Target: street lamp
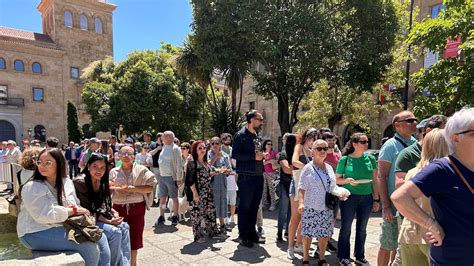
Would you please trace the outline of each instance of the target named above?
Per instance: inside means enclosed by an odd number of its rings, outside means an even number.
[[[406,110],[408,109],[408,95],[409,87],[410,67],[410,62],[411,52],[412,48],[410,43],[408,46],[408,58],[406,62],[405,83],[404,93],[403,98],[403,109]],[[409,27],[407,35],[411,32],[413,22],[413,18],[414,0],[411,0],[410,6]]]

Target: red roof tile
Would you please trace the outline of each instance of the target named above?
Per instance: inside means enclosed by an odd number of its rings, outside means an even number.
[[[59,49],[52,39],[48,35],[44,34],[27,31],[0,26],[0,40],[30,44],[41,47],[55,49]]]

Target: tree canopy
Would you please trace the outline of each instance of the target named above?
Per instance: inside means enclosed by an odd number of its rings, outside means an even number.
[[[408,42],[422,48],[426,48],[439,54],[438,62],[428,68],[423,68],[413,75],[415,88],[414,111],[417,116],[422,117],[432,114],[444,114],[449,116],[462,107],[474,104],[474,1],[470,0],[444,0],[446,8],[438,17],[425,19],[424,21],[415,25],[409,36]],[[448,41],[460,40],[457,56],[449,57],[445,56]]]
[[[376,83],[380,82],[387,67],[392,62],[391,49],[394,44],[398,23],[395,10],[391,1],[375,0],[360,1],[354,0],[306,1],[215,1],[193,0],[194,21],[193,26],[196,43],[196,52],[213,68],[229,71],[233,67],[237,68],[234,80],[238,80],[248,70],[257,83],[254,89],[256,93],[268,99],[276,99],[278,103],[278,117],[281,133],[291,132],[293,127],[298,121],[297,115],[300,103],[307,94],[314,89],[316,83],[324,79],[332,86],[344,86],[357,91],[371,90]],[[257,64],[263,67],[254,68]]]
[[[90,65],[91,69],[86,73],[93,73],[82,77],[87,80],[82,95],[88,112],[91,116],[92,126],[96,131],[101,130],[105,131],[117,129],[119,125],[123,125],[126,134],[140,133],[146,130],[173,130],[177,136],[187,139],[197,137],[199,130],[201,107],[204,100],[204,94],[197,84],[178,74],[174,67],[169,60],[178,53],[179,49],[168,44],[163,44],[159,51],[148,50],[140,52],[136,51],[129,54],[126,60],[106,69],[101,66],[106,65],[111,65],[106,62],[95,62]],[[107,80],[101,77],[109,77]]]

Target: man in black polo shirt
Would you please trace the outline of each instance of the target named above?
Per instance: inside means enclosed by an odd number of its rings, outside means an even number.
[[[232,149],[232,158],[236,160],[236,171],[238,175],[238,183],[240,198],[238,214],[238,218],[239,240],[241,244],[247,247],[253,247],[254,243],[259,243],[259,238],[255,229],[256,224],[257,214],[263,191],[263,153],[261,150],[261,141],[258,134],[263,124],[263,118],[262,114],[255,110],[251,110],[246,113],[246,119],[247,125],[235,134]]]

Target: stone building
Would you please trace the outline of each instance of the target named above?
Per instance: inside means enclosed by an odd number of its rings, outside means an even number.
[[[250,109],[256,109],[262,111],[265,119],[263,127],[263,135],[268,138],[271,138],[274,143],[278,143],[281,137],[279,125],[277,120],[278,116],[277,100],[266,100],[262,97],[255,94],[252,88],[256,82],[249,77],[244,80],[244,90],[242,94],[242,106],[241,111],[244,112]],[[372,122],[374,128],[380,129],[379,134],[371,136],[370,141],[370,149],[380,149],[382,137],[392,136],[393,132],[391,121],[392,117],[402,109],[395,109],[390,113],[380,114],[379,119]],[[418,15],[412,19],[421,21],[425,18],[436,17],[444,7],[441,0],[414,0],[414,14]],[[422,67],[427,68],[436,62],[439,54],[428,51],[423,51],[420,57],[410,64],[410,73],[416,72]],[[341,123],[335,126],[334,131],[341,139],[343,145],[353,132],[358,129],[358,125],[349,125]],[[229,90],[222,80],[216,84],[216,88],[222,91]],[[410,86],[408,96],[410,107],[414,91]],[[406,64],[399,66],[405,69]],[[373,104],[377,104],[375,100]]]
[[[44,140],[50,136],[55,136],[63,143],[68,141],[67,124],[67,102],[70,101],[78,107],[79,122],[86,134],[90,133],[88,124],[89,118],[84,110],[81,98],[82,85],[80,81],[81,70],[92,62],[113,55],[113,36],[112,17],[116,6],[103,0],[41,0],[37,8],[42,16],[42,33],[38,33],[0,26],[0,140],[11,139],[18,141],[25,138],[34,138]]]

